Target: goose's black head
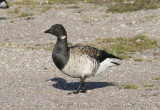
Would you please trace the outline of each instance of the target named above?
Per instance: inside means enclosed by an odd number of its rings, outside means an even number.
[[[64,29],[63,25],[59,24],[56,24],[54,25],[49,29],[44,32],[45,33],[49,33],[58,37],[62,37],[65,36],[66,38],[67,34],[65,28]]]

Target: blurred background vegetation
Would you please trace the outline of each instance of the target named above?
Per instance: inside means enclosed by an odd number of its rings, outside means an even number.
[[[108,10],[106,11],[116,12],[120,13],[134,11],[145,9],[146,10],[151,9],[155,9],[160,7],[160,0],[47,0],[42,3],[43,4],[50,5],[57,3],[65,4],[69,4],[86,3],[91,3],[100,5],[104,5],[108,7]],[[38,0],[29,0],[17,1],[15,2],[11,0],[8,0],[10,5],[39,5],[41,4],[40,1]],[[47,9],[42,9],[42,11],[45,11],[51,8],[45,8]]]
[[[106,13],[110,12],[117,13],[131,12],[140,10],[144,10],[160,8],[160,0],[13,0],[8,0],[10,7],[12,7],[7,10],[8,15],[9,14],[13,16],[10,18],[24,18],[25,20],[29,20],[34,19],[35,15],[43,13],[53,8],[53,4],[73,4],[73,6],[69,8],[80,8],[75,4],[82,3],[91,3],[95,5],[101,5],[105,7],[106,5]],[[108,52],[118,56],[122,58],[130,58],[130,53],[133,52],[140,52],[149,49],[158,47],[157,40],[152,40],[147,38],[147,36],[143,35],[138,35],[131,38],[127,38],[119,37],[115,39],[111,38],[99,38],[94,40],[96,41],[89,44],[92,46],[94,46],[100,49],[102,49]],[[25,45],[23,46],[28,48],[26,49],[37,49],[52,50],[54,44],[38,44],[34,45]],[[14,19],[10,22],[14,23]],[[138,61],[140,61],[139,58]]]

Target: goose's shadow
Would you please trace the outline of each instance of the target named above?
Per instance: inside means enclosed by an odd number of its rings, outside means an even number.
[[[8,18],[3,17],[0,17],[0,20],[4,20]]]
[[[56,83],[52,85],[54,87],[58,89],[67,90],[76,90],[78,87],[80,83],[79,82],[75,82],[67,83],[68,82],[64,79],[60,78],[53,78],[49,80],[53,81],[56,82]],[[114,86],[118,85],[112,82],[85,82],[85,88],[88,90],[90,90],[98,88],[102,88],[108,86]]]

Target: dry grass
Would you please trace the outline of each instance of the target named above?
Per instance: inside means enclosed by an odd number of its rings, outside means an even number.
[[[43,13],[51,9],[51,6],[50,6],[46,4],[42,5],[38,0],[31,0],[17,1],[13,1],[9,0],[9,5],[11,6],[15,5],[16,7],[13,9],[8,8],[10,9],[7,11],[10,15],[11,14],[15,16],[12,18],[16,17],[25,17],[31,16],[30,14],[31,10],[33,12],[32,16],[34,14],[38,14]],[[28,19],[27,17],[27,21],[29,19],[33,19],[33,16],[32,18],[30,17]],[[25,9],[25,13],[24,11]]]
[[[152,84],[145,84],[144,87],[154,87],[156,85]]]
[[[38,0],[24,0],[22,1],[16,1],[15,2],[13,1],[8,2],[11,4],[9,5],[38,5],[39,4]]]
[[[82,2],[85,3],[91,3],[98,4],[102,4],[106,3],[106,0],[48,0],[48,4],[58,3],[65,4],[74,4]],[[111,0],[107,0],[109,1]],[[108,3],[108,2],[107,1],[107,3]]]
[[[157,45],[157,41],[155,40],[148,39],[146,36],[142,35],[137,35],[139,36],[136,36],[128,38],[124,37],[112,38],[106,38],[102,37],[98,38],[93,42],[89,43],[88,45],[93,46],[99,49],[101,49],[107,51],[107,52],[115,55],[123,59],[128,58],[130,58],[130,53],[133,52],[141,52],[147,49],[150,49],[155,48],[159,45]],[[29,44],[18,45],[17,47],[23,48],[31,50],[37,50],[39,49],[48,50],[52,51],[55,44],[51,43],[47,43],[49,44],[33,44],[27,45]],[[147,60],[136,58],[133,60],[138,61],[145,61]],[[69,46],[72,46],[72,43],[68,43]],[[139,42],[137,42],[137,40],[142,40]],[[87,44],[78,44],[81,45],[85,45]],[[26,16],[25,14],[22,16]]]
[[[78,3],[78,0],[48,0],[48,4],[58,3],[69,4],[73,4]]]
[[[30,13],[20,13],[22,14],[17,17],[28,17],[34,15]]]
[[[158,76],[154,77],[153,76],[153,80],[160,80],[160,77]]]
[[[130,82],[127,82],[127,83],[120,86],[119,85],[119,89],[138,89],[138,86]]]
[[[30,50],[38,50],[42,49],[43,50],[47,50],[52,51],[54,46],[56,45],[53,43],[50,43],[46,44],[29,44],[31,45],[26,44],[20,45],[16,47],[20,47]]]
[[[144,9],[145,10],[151,9],[155,9],[160,7],[160,1],[158,0],[111,0],[115,2],[114,4],[110,5],[108,10],[107,11],[122,13],[125,12],[136,11]],[[131,1],[129,2],[124,2],[126,1]]]
[[[11,11],[12,10],[7,11],[7,13],[12,14],[18,14],[20,12],[20,8],[22,7],[16,7],[15,9]]]
[[[113,39],[115,38],[103,38],[105,37],[98,38],[96,42],[91,45],[93,45],[108,52],[118,56],[122,58],[128,58],[130,57],[130,53],[133,52],[141,52],[145,50],[158,47],[157,40],[153,40],[149,39],[144,35],[139,35],[132,37],[128,38],[124,37],[120,37]]]
[[[4,43],[0,43],[0,47],[5,46],[5,44]]]
[[[134,61],[139,62],[141,62],[145,60],[140,58],[139,58],[135,58]]]
[[[42,8],[38,11],[42,13],[43,13],[51,9],[51,7],[49,6],[47,6]]]
[[[73,4],[82,2],[85,3],[89,3],[100,4],[104,5],[109,6],[109,9],[107,11],[123,13],[121,12],[134,11],[145,9],[150,9],[159,8],[160,6],[160,1],[158,0],[107,0],[108,1],[104,0],[48,0],[42,3],[39,2],[41,1],[35,0],[31,0],[15,1],[9,0],[9,4],[10,6],[14,5],[18,5],[17,6],[14,10],[10,10],[10,8],[8,12],[10,14],[15,14],[16,18],[17,16],[19,17],[22,12],[20,11],[22,11],[20,7],[24,7],[24,4],[27,8],[28,12],[30,12],[29,10],[35,11],[34,12],[35,14],[39,13],[40,14],[45,12],[51,9],[53,7],[49,6],[56,3],[67,4]],[[78,8],[80,7],[74,6],[70,7],[71,8]],[[147,17],[146,19],[151,19]],[[128,2],[126,3],[125,1],[126,1]],[[131,3],[129,2],[132,1]],[[27,13],[26,11],[25,13]],[[108,16],[107,14],[106,16]]]

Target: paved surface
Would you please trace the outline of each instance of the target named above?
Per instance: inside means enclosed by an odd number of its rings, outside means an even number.
[[[13,18],[14,14],[8,14],[7,10],[14,10],[15,6],[13,6],[6,10],[0,10],[0,17],[6,17],[6,20],[0,20],[0,104],[1,110],[75,110],[140,110],[160,110],[160,79],[155,79],[160,77],[160,61],[159,52],[158,49],[156,55],[154,50],[149,51],[135,54],[151,61],[136,62],[132,59],[118,61],[122,65],[109,68],[103,73],[91,78],[88,78],[85,83],[88,90],[86,94],[81,93],[76,95],[67,95],[67,93],[74,91],[78,86],[79,79],[71,78],[61,73],[55,66],[52,61],[51,54],[53,52],[43,49],[26,49],[24,48],[26,44],[42,44],[55,43],[56,38],[44,33],[42,33],[53,24],[60,23],[64,25],[68,33],[68,40],[74,44],[79,43],[86,43],[91,41],[98,37],[116,37],[120,36],[129,37],[139,34],[144,34],[153,39],[160,39],[160,9],[144,11],[144,10],[136,12],[119,14],[106,13],[106,7],[87,4],[74,4],[80,8],[69,8],[74,5],[53,5],[51,10],[41,14],[34,14],[34,19],[28,20],[19,17]],[[138,86],[138,89],[125,89],[120,86],[130,82],[130,83]],[[145,85],[154,85],[151,87],[145,87]]]

